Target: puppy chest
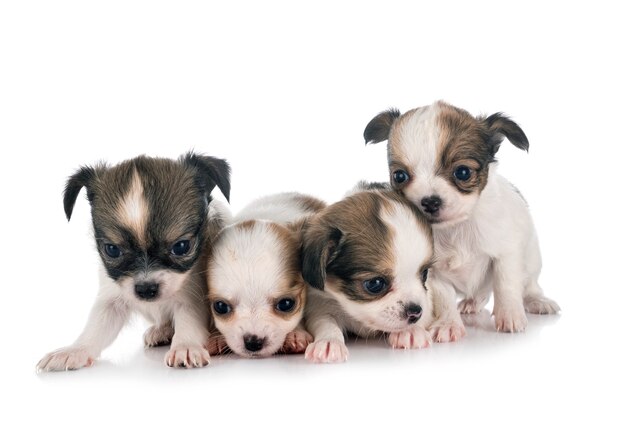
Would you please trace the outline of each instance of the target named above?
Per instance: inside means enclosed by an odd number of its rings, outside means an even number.
[[[468,293],[474,291],[479,286],[485,282],[486,275],[488,271],[491,260],[487,254],[481,251],[478,244],[470,238],[459,239],[457,238],[455,242],[451,239],[438,239],[435,235],[435,257],[436,261],[435,268],[439,278],[453,284],[458,291]]]

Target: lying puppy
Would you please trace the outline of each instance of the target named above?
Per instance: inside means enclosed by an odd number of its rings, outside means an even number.
[[[211,350],[221,352],[227,347],[238,355],[246,357],[264,357],[272,355],[280,350],[289,353],[301,353],[312,340],[301,324],[306,297],[305,283],[302,279],[300,254],[301,244],[300,231],[304,218],[318,212],[326,206],[323,202],[311,197],[294,193],[287,193],[261,198],[251,203],[234,218],[235,224],[227,227],[220,233],[210,254],[207,277],[209,299],[216,326],[223,337],[213,337]]]
[[[212,202],[211,191],[217,185],[228,200],[230,190],[229,167],[225,160],[189,153],[177,161],[141,156],[112,167],[102,165],[82,168],[67,181],[64,199],[65,212],[69,221],[79,191],[85,186],[91,207],[95,240],[102,262],[99,293],[83,332],[72,345],[49,353],[38,363],[37,369],[47,371],[75,369],[91,365],[104,349],[112,343],[133,312],[137,311],[154,324],[144,335],[145,345],[152,346],[171,343],[171,347],[165,358],[166,365],[173,367],[200,367],[209,364],[209,354],[204,347],[208,340],[210,316],[202,299],[207,294],[201,273],[206,262],[205,248],[224,224],[225,212],[218,203]]]
[[[538,284],[541,262],[537,236],[526,202],[517,189],[496,172],[495,156],[505,136],[516,148],[528,150],[529,144],[526,136],[518,125],[500,113],[485,117],[474,118],[466,111],[438,101],[432,105],[411,110],[402,115],[395,109],[380,113],[367,126],[364,133],[366,143],[376,143],[388,140],[388,155],[391,185],[422,210],[433,226],[436,260],[431,283],[441,282],[448,287],[448,317],[439,322],[438,339],[444,341],[463,333],[464,328],[457,310],[455,289],[466,297],[457,306],[462,313],[478,313],[488,301],[493,289],[495,325],[498,331],[515,332],[524,330],[528,324],[525,310],[531,313],[545,314],[559,312],[559,305],[544,296]]]
[[[430,346],[431,338],[427,330],[434,317],[433,299],[426,285],[433,252],[431,228],[419,210],[399,194],[392,191],[371,190],[355,193],[332,205],[310,218],[305,224],[303,234],[303,278],[311,285],[305,315],[306,326],[315,341],[307,347],[305,358],[314,362],[338,362],[347,360],[348,353],[343,334],[349,332],[365,337],[387,333],[388,343],[395,348],[421,348]]]

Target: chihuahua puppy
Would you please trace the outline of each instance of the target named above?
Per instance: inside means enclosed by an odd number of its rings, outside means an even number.
[[[146,347],[172,343],[164,362],[171,367],[201,367],[209,364],[209,354],[205,348],[208,339],[210,317],[203,299],[207,292],[202,273],[206,262],[205,251],[224,224],[227,213],[222,205],[213,201],[210,194],[216,184],[228,200],[230,190],[229,167],[226,161],[212,157],[189,153],[177,161],[141,156],[111,167],[102,164],[94,167],[83,167],[68,179],[64,197],[64,210],[69,221],[78,193],[84,186],[90,203],[96,246],[103,265],[100,277],[100,289],[83,332],[72,345],[49,353],[38,363],[37,368],[44,371],[76,369],[91,365],[104,349],[112,343],[133,312],[138,312],[154,324],[144,335]]]
[[[288,353],[301,353],[313,339],[301,324],[306,298],[306,287],[302,278],[300,252],[301,246],[300,231],[305,218],[323,209],[326,205],[318,199],[295,193],[285,193],[265,197],[252,202],[234,218],[234,224],[223,229],[216,240],[209,259],[207,276],[208,296],[216,327],[224,337],[212,337],[218,343],[213,346],[219,353],[227,347],[235,353],[244,357],[266,357],[281,351]]]
[[[433,249],[431,228],[418,209],[398,193],[360,186],[353,194],[330,206],[308,219],[304,226],[303,237],[303,277],[311,287],[305,312],[306,327],[315,340],[306,348],[305,358],[314,362],[342,362],[349,356],[343,335],[348,332],[364,337],[386,334],[388,343],[395,348],[421,348],[430,346],[431,338],[427,330],[435,317],[432,296],[426,285],[429,269],[432,264]]]
[[[537,237],[526,202],[517,189],[496,172],[495,155],[505,137],[516,147],[527,151],[529,146],[527,137],[519,126],[500,112],[486,117],[474,117],[466,111],[440,101],[402,114],[396,109],[382,112],[371,120],[364,131],[366,144],[388,140],[388,157],[391,185],[422,210],[433,227],[436,259],[430,284],[442,283],[447,292],[448,316],[438,323],[437,336],[438,341],[447,341],[464,333],[463,324],[457,311],[456,291],[465,296],[457,306],[461,313],[478,313],[487,303],[493,289],[495,326],[498,331],[513,332],[523,331],[528,324],[525,312],[541,314],[557,313],[560,309],[557,303],[544,296],[538,282],[541,266],[541,259]]]

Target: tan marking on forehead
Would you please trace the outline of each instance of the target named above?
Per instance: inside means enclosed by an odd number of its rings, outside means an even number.
[[[301,208],[306,211],[314,212],[318,212],[325,208],[326,204],[322,201],[316,198],[310,196],[304,195],[300,195],[297,200]]]
[[[268,228],[276,237],[281,247],[281,257],[285,267],[286,276],[277,281],[280,289],[290,289],[297,285],[302,280],[301,275],[301,263],[300,254],[301,242],[298,233],[282,225],[274,223],[268,223]]]
[[[388,157],[389,161],[402,162],[406,161],[400,143],[396,141],[401,139],[406,132],[408,126],[410,121],[423,111],[422,107],[407,111],[395,120],[390,131],[388,143]]]
[[[121,225],[129,229],[134,234],[141,246],[146,246],[146,233],[149,211],[144,195],[141,179],[138,173],[134,171],[128,192],[126,193],[116,209],[116,215]]]
[[[235,227],[243,231],[249,231],[253,230],[256,225],[256,221],[254,220],[247,220],[237,224]]]

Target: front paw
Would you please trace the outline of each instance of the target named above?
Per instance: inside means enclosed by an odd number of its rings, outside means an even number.
[[[219,334],[212,334],[209,339],[207,343],[206,348],[210,355],[218,355],[230,353],[230,349],[226,341],[224,336],[218,333]]]
[[[306,359],[314,363],[332,363],[345,362],[348,357],[348,350],[345,344],[342,340],[334,340],[318,340],[308,345],[305,352],[305,359]]]
[[[483,309],[485,304],[484,301],[479,301],[473,298],[467,298],[460,301],[457,306],[458,311],[462,314],[474,314],[479,313]]]
[[[37,363],[37,371],[58,371],[73,370],[92,366],[95,360],[95,356],[82,347],[69,347],[61,348],[46,355]]]
[[[429,347],[432,341],[432,339],[429,333],[421,327],[416,327],[409,330],[390,333],[387,340],[390,346],[395,349],[420,349]]]
[[[521,332],[525,331],[528,322],[524,308],[520,303],[519,305],[507,306],[494,306],[493,315],[494,313],[495,321],[496,331],[503,332]]]
[[[172,346],[165,356],[165,362],[168,367],[185,368],[203,367],[209,364],[210,360],[210,355],[206,348],[201,345],[172,345]]]
[[[171,324],[167,324],[165,325],[154,325],[147,329],[144,335],[144,343],[146,347],[154,347],[167,345],[171,343],[172,338],[174,334],[174,330]]]
[[[433,324],[429,329],[429,331],[435,341],[439,343],[453,342],[458,340],[466,335],[466,331],[464,326],[462,322],[458,321],[451,320],[449,321],[438,321]]]
[[[280,352],[291,354],[304,353],[306,350],[308,345],[313,342],[313,338],[309,332],[305,330],[296,328],[298,329],[288,333],[286,337],[283,345]]]

